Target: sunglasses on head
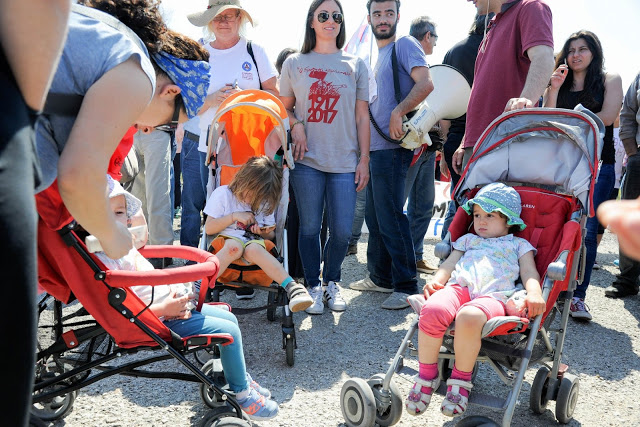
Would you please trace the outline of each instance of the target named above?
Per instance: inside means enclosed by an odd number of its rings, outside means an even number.
[[[153,127],[156,130],[167,132],[172,132],[176,130],[179,123],[179,116],[181,108],[183,104],[182,97],[181,95],[177,95],[175,99],[174,107],[174,111],[171,122]]]
[[[325,11],[317,13],[317,18],[320,23],[322,23],[327,22],[330,16],[331,16],[336,24],[341,25],[343,22],[343,14],[338,12],[334,12],[330,15],[329,12],[323,12]]]

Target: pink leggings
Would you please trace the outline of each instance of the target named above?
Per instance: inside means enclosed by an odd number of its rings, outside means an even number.
[[[505,307],[503,303],[490,296],[481,296],[471,300],[468,288],[455,284],[446,286],[429,297],[421,310],[419,321],[419,326],[420,330],[429,336],[435,338],[443,337],[447,329],[455,319],[457,314],[461,308],[469,306],[475,307],[479,309],[486,315],[488,320],[494,317],[505,315]]]

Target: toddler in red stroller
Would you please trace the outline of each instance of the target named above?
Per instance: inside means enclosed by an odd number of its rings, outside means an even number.
[[[267,389],[255,382],[246,371],[241,335],[236,318],[225,303],[203,304],[207,288],[213,283],[218,270],[215,256],[194,248],[166,247],[133,248],[125,257],[114,260],[99,251],[99,242],[86,239],[97,252],[92,255],[79,238],[81,231],[72,222],[57,233],[80,254],[81,260],[72,263],[84,275],[87,265],[95,278],[107,286],[103,289],[90,280],[78,280],[71,268],[61,268],[69,258],[69,251],[51,229],[45,226],[41,215],[40,282],[42,288],[60,300],[68,303],[77,297],[84,307],[79,311],[81,315],[91,314],[97,322],[94,328],[75,329],[78,323],[64,325],[70,316],[61,316],[61,307],[56,308],[56,321],[52,327],[59,339],[38,353],[38,365],[34,395],[34,413],[44,419],[58,419],[71,408],[77,389],[96,381],[89,373],[92,368],[105,370],[111,374],[171,378],[202,382],[201,395],[206,404],[216,409],[208,419],[215,420],[228,415],[243,418],[242,411],[250,419],[270,419],[278,414],[278,406]],[[127,227],[145,219],[139,214],[141,202],[122,188],[118,182],[107,177],[110,208],[118,221]],[[167,350],[170,357],[156,357],[135,362],[130,366],[107,368],[104,364],[129,348],[135,351],[158,345]],[[176,358],[195,374],[195,378],[180,374],[143,372],[138,367],[171,357]],[[145,257],[169,254],[198,262],[191,266],[156,271]],[[185,358],[185,354],[195,352],[202,349],[219,354],[219,360],[213,358],[200,370]],[[108,303],[125,317],[119,317],[100,306],[105,289]],[[74,350],[89,353],[84,360],[76,355],[72,364],[65,363]],[[192,292],[192,281],[203,284],[196,297]],[[104,344],[105,331],[111,335],[116,345]],[[46,206],[46,198],[39,195],[39,206]],[[135,246],[143,246],[146,240],[143,236]],[[61,278],[71,282],[67,288],[63,287]],[[215,372],[216,363],[221,364],[223,372]],[[78,281],[92,286],[89,290]]]

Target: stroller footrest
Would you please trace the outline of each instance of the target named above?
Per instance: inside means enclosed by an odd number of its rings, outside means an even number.
[[[182,338],[183,343],[186,348],[197,347],[207,347],[214,344],[219,344],[223,346],[226,346],[233,343],[234,339],[231,334],[223,333],[218,334],[196,335]]]

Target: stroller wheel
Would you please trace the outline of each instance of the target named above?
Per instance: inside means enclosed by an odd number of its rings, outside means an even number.
[[[546,409],[548,403],[547,394],[550,370],[545,365],[538,370],[531,386],[530,397],[530,407],[533,412],[537,414],[542,414]]]
[[[559,422],[565,424],[570,422],[573,417],[573,414],[576,406],[579,390],[579,379],[575,376],[571,374],[565,374],[561,380],[556,401],[556,417]]]
[[[489,418],[484,416],[470,416],[463,419],[456,424],[456,427],[500,427],[496,422]]]
[[[251,423],[243,418],[238,418],[234,410],[226,406],[216,409],[210,410],[201,421],[199,425],[201,427],[250,427]]]
[[[376,422],[379,426],[384,427],[395,425],[399,422],[402,416],[403,408],[403,403],[400,390],[392,378],[388,390],[382,390],[385,374],[376,374],[366,381],[373,392],[377,407],[376,414]],[[389,403],[387,408],[382,411],[381,402]]]
[[[364,427],[373,426],[376,420],[376,404],[374,395],[369,385],[365,380],[358,378],[354,378],[346,381],[342,387],[340,402],[342,413],[348,427]]]
[[[77,390],[64,395],[55,397],[49,400],[36,403],[33,404],[30,412],[34,416],[44,421],[53,421],[61,418],[68,414],[72,410],[73,404],[77,395]]]
[[[286,359],[287,365],[290,366],[294,366],[295,360],[295,340],[294,338],[290,336],[286,336],[285,338],[284,336],[285,341]]]
[[[220,409],[221,406],[226,406],[226,396],[216,393],[214,389],[210,388],[208,385],[204,383],[200,385],[200,394],[203,401],[207,406],[213,409]],[[222,384],[226,384],[226,380],[220,366],[218,370],[216,365],[220,363],[219,359],[209,359],[202,368],[203,374],[213,379],[213,380],[219,387]]]

